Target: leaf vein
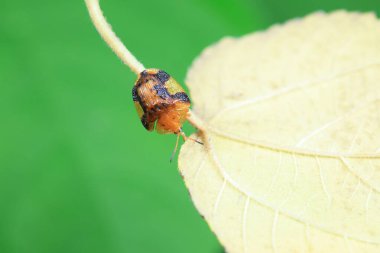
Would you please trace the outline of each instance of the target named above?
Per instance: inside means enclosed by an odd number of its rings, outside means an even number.
[[[224,168],[215,152],[213,151],[213,147],[211,139],[205,136],[208,141],[208,147],[206,150],[215,165],[217,170],[220,174],[224,181],[230,185],[241,193],[257,203],[262,206],[268,208],[272,210],[277,210],[283,215],[293,220],[302,224],[306,224],[307,222],[301,218],[294,215],[283,210],[279,210],[275,207],[261,199],[253,196],[250,192],[240,187],[238,183],[233,180],[229,175]],[[347,237],[348,239],[359,242],[377,245],[380,245],[380,241],[368,240],[369,239],[360,238],[356,236],[350,235],[336,231],[334,231],[318,224],[308,223],[311,226],[325,233],[340,237],[341,238]]]

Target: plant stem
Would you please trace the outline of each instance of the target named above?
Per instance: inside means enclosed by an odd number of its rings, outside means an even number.
[[[188,115],[187,119],[191,125],[192,125],[198,129],[199,131],[204,132],[206,131],[206,127],[203,121],[191,110],[190,109]]]
[[[90,16],[94,25],[103,39],[111,48],[114,52],[134,73],[138,74],[142,72],[145,68],[136,58],[125,46],[113,31],[111,27],[107,22],[105,18],[99,5],[99,0],[85,0]]]

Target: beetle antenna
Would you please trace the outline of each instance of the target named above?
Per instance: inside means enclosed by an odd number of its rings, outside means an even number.
[[[170,163],[171,163],[176,153],[178,146],[180,134],[177,134],[177,137],[175,147],[170,158]]]

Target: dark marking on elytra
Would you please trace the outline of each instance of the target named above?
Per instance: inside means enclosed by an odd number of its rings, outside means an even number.
[[[169,80],[170,79],[170,75],[164,71],[163,70],[159,70],[157,74],[156,75],[157,79],[163,84]]]
[[[141,119],[141,121],[144,127],[148,130],[149,130],[149,123],[148,123],[146,118],[146,114],[144,113]]]
[[[138,88],[143,84],[143,80],[141,78],[139,79],[138,80],[135,85],[136,88]]]
[[[156,84],[158,85],[154,85],[154,87],[153,87],[155,90],[158,96],[160,96],[163,100],[164,98],[164,100],[169,98],[170,96],[169,92],[168,92],[167,88],[160,84]]]
[[[138,102],[143,110],[144,114],[147,112],[147,109],[144,103],[143,103],[141,98],[137,91],[137,88],[139,87],[134,86],[132,90],[132,93],[134,101],[136,101]],[[136,100],[135,99],[136,97]]]
[[[132,89],[132,93],[133,101],[136,101],[134,102],[138,101],[137,87],[135,85]]]
[[[183,102],[187,102],[190,103],[190,100],[188,96],[185,92],[179,92],[171,96],[174,100],[175,99],[179,100]]]

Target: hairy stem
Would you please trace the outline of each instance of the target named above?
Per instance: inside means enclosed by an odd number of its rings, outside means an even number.
[[[134,55],[130,52],[116,35],[113,31],[111,27],[107,22],[105,18],[99,5],[99,0],[85,0],[90,16],[94,25],[101,36],[104,40],[111,48],[114,52],[134,73],[138,74],[142,72],[145,68],[142,63],[139,62]]]

